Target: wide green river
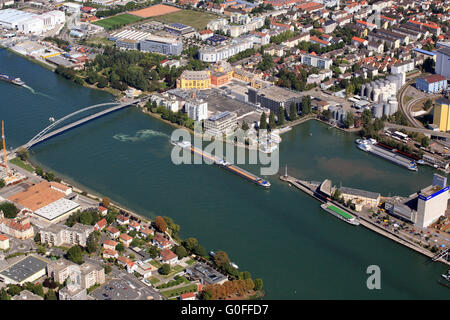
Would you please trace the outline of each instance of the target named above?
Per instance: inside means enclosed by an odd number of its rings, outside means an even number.
[[[267,299],[450,299],[450,291],[436,282],[447,269],[443,264],[429,263],[426,257],[417,253],[360,226],[351,226],[320,209],[318,202],[279,180],[278,175],[264,177],[272,183],[271,189],[266,190],[215,166],[205,165],[173,165],[170,155],[173,146],[168,142],[173,128],[140,112],[134,108],[127,108],[83,125],[36,146],[31,151],[33,160],[60,176],[89,191],[104,196],[144,216],[153,217],[160,215],[172,217],[181,227],[181,237],[196,237],[207,250],[224,250],[239,267],[263,279]],[[378,192],[384,195],[408,195],[431,183],[433,172],[431,168],[420,167],[419,172],[413,172],[358,150],[354,143],[355,136],[328,127],[315,121],[309,121],[284,134],[280,150],[280,174],[287,164],[289,174],[302,179],[320,181],[328,177],[336,184]],[[6,134],[8,147],[16,147],[26,142],[49,124],[49,117],[59,118],[81,108],[113,100],[112,96],[102,91],[86,89],[5,50],[0,48],[0,73],[22,78],[28,87],[17,87],[5,82],[0,82],[0,118],[6,121]],[[381,270],[381,290],[369,290],[366,285],[367,269],[371,265],[378,265]],[[244,168],[259,175],[259,166],[253,165]]]

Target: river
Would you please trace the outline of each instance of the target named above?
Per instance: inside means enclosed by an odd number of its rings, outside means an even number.
[[[110,197],[114,201],[140,214],[151,218],[160,215],[172,217],[181,227],[181,238],[196,237],[207,250],[225,250],[241,270],[249,270],[254,278],[263,278],[267,299],[450,299],[450,291],[436,282],[447,268],[442,264],[428,263],[426,257],[366,229],[349,225],[321,210],[318,202],[279,180],[277,175],[267,177],[272,184],[270,190],[265,190],[215,166],[201,165],[173,165],[170,156],[172,145],[168,142],[173,128],[133,108],[128,108],[90,122],[34,147],[31,153],[34,161],[91,192]],[[412,172],[358,150],[354,143],[355,136],[328,127],[315,121],[309,121],[284,134],[280,150],[281,173],[287,164],[289,174],[302,179],[319,181],[328,177],[336,184],[388,194],[408,195],[431,183],[433,172],[431,168],[420,167],[419,172]],[[6,121],[8,147],[18,147],[48,125],[50,116],[57,118],[87,106],[113,100],[112,96],[102,91],[83,88],[43,68],[0,48],[0,72],[22,78],[31,89],[18,87],[0,81],[0,118]],[[378,265],[381,270],[381,290],[367,290],[367,267],[371,265]],[[245,168],[259,175],[258,167],[253,165]]]

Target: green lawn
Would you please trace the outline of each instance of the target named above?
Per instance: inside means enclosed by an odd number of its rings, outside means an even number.
[[[154,285],[159,282],[161,281],[157,278],[155,277],[151,277],[148,279],[151,284]]]
[[[160,268],[162,266],[159,262],[155,260],[151,260],[150,263],[152,265],[157,268]]]
[[[187,261],[186,260],[186,264],[190,266],[196,263],[196,260],[195,259],[191,259]]]
[[[196,30],[200,30],[205,29],[208,22],[218,17],[216,15],[208,13],[195,11],[191,10],[182,10],[165,15],[152,17],[145,20],[155,20],[160,22],[169,23],[179,23],[191,26],[195,28]]]
[[[163,291],[159,292],[163,295],[168,298],[180,295],[183,293],[192,292],[196,292],[197,290],[197,284],[190,284],[190,285],[174,289]]]
[[[30,165],[22,161],[20,158],[17,157],[11,160],[10,159],[10,164],[11,163],[30,172],[33,173],[34,171],[33,167]]]
[[[114,28],[116,28],[129,24],[142,20],[142,18],[132,15],[128,14],[124,13],[126,14],[121,14],[108,18],[100,20],[93,22],[95,24],[103,27],[108,30]]]

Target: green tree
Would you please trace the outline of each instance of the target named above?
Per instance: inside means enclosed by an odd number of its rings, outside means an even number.
[[[159,270],[160,273],[164,275],[168,275],[170,273],[171,269],[170,265],[168,264],[163,264]]]
[[[428,147],[430,143],[430,139],[426,136],[423,136],[421,140],[421,143],[422,147],[426,148]]]
[[[0,179],[0,188],[6,187],[4,186],[6,185],[4,179]]]
[[[297,119],[297,107],[295,103],[293,102],[292,102],[289,109],[289,117],[290,121],[293,121]]]
[[[19,295],[22,290],[20,286],[16,285],[8,285],[8,288],[7,293],[12,296]]]
[[[125,245],[124,247],[123,243],[118,243],[115,248],[119,253],[121,253],[125,251]]]
[[[230,263],[230,261],[226,252],[222,251],[217,251],[214,255],[214,260],[215,264],[219,267],[221,267],[225,265]]]
[[[347,116],[344,122],[344,126],[347,128],[351,128],[349,127],[353,126],[354,122],[354,116],[352,112],[348,112],[347,115]]]
[[[181,259],[189,255],[188,254],[188,253],[186,249],[182,246],[178,246],[175,250],[175,254],[177,255],[179,259]]]
[[[156,258],[159,254],[160,250],[155,246],[150,246],[148,250],[149,256],[152,258]]]
[[[264,111],[261,115],[260,120],[259,129],[267,129],[267,117]]]
[[[199,241],[195,238],[190,237],[192,238],[187,238],[183,243],[184,247],[188,250],[191,251],[199,245],[198,242]]]
[[[372,117],[372,113],[369,109],[365,109],[362,114],[362,119],[363,125],[367,125],[371,121]]]
[[[10,300],[11,298],[7,293],[5,289],[3,287],[0,291],[0,300]]]
[[[97,251],[99,246],[99,240],[100,236],[98,233],[94,232],[90,234],[87,240],[86,247],[87,252],[89,253],[93,253]]]
[[[109,265],[107,263],[104,267],[105,274],[107,274],[111,273],[112,269],[113,268]]]
[[[41,241],[40,233],[39,232],[37,233],[36,234],[34,238],[34,240],[36,243],[40,243]]]
[[[281,105],[278,110],[277,119],[278,122],[276,123],[280,126],[284,125],[285,116],[284,114],[285,112],[283,107]]]
[[[269,116],[269,127],[270,129],[274,129],[276,126],[275,119],[275,115],[273,111],[271,109]]]
[[[56,295],[54,291],[50,289],[49,289],[45,295],[45,300],[58,300]]]
[[[17,150],[17,154],[20,159],[24,161],[25,161],[29,159],[29,151],[23,148],[20,148]]]
[[[257,290],[262,290],[263,286],[263,280],[259,278],[258,278],[254,280],[254,290],[259,291]]]
[[[242,130],[246,131],[250,128],[249,127],[245,120],[243,120],[242,127],[241,125]]]
[[[3,211],[5,217],[8,218],[14,218],[18,215],[17,214],[19,211],[16,206],[12,203],[8,202],[4,202],[0,204],[0,211]]]
[[[82,253],[82,249],[77,245],[73,245],[67,252],[67,259],[77,264],[82,264],[83,262]]]
[[[308,95],[302,97],[302,101],[301,105],[302,109],[302,115],[306,115],[310,113],[311,113],[311,97]]]

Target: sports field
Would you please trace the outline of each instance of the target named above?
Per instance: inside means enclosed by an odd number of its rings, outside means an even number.
[[[175,12],[182,10],[180,9],[175,7],[159,4],[153,6],[139,10],[129,12],[130,14],[141,17],[142,18],[147,18],[155,16],[163,15]]]
[[[128,14],[121,14],[109,18],[98,20],[92,23],[103,27],[108,30],[114,28],[120,27],[128,24],[136,22],[141,20],[142,18],[134,15]]]
[[[198,30],[206,29],[205,28],[209,21],[210,21],[218,17],[213,14],[202,12],[195,11],[191,10],[181,10],[179,11],[163,15],[151,17],[147,20],[154,20],[165,23],[179,23],[191,26]]]

